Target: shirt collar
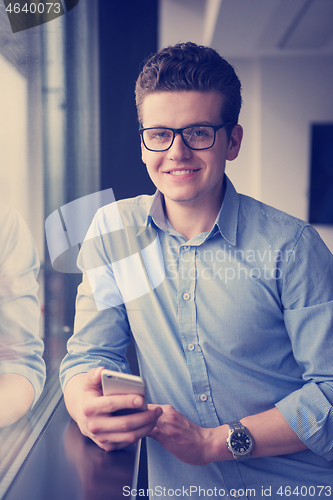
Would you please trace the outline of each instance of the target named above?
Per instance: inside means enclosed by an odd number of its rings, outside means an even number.
[[[213,228],[209,235],[215,235],[217,229],[224,239],[233,245],[236,245],[237,230],[239,206],[240,204],[239,196],[229,178],[225,175],[225,181],[226,185],[225,189],[225,193],[221,208],[217,217]],[[144,225],[139,231],[138,235],[142,233],[147,227],[153,223],[163,231],[169,233],[170,231],[164,209],[164,198],[162,193],[158,190],[155,193],[147,218]]]
[[[165,214],[164,197],[162,193],[158,189],[153,197],[153,201],[149,213],[147,222],[150,223],[152,222],[162,230],[168,233],[168,221]]]
[[[219,231],[225,240],[232,245],[236,245],[237,234],[238,218],[239,208],[240,204],[240,200],[239,196],[229,178],[225,174],[225,193],[221,208],[216,220],[213,230],[217,227]]]
[[[138,236],[144,232],[146,228],[154,224],[164,232],[169,232],[168,223],[167,219],[165,215],[164,206],[164,198],[162,193],[158,189],[153,196],[152,203],[148,215],[144,224],[140,229],[137,235]]]

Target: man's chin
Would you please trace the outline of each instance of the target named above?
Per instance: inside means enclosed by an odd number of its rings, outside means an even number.
[[[197,201],[200,197],[198,194],[194,195],[183,195],[175,196],[177,195],[169,196],[168,194],[164,194],[164,198],[167,200],[169,200],[174,203],[178,203],[181,205],[191,204],[192,203]]]

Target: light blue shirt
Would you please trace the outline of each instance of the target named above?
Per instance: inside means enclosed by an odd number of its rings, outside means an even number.
[[[61,378],[63,386],[74,375],[100,365],[127,372],[126,349],[133,331],[141,373],[146,380],[150,402],[171,405],[199,426],[214,427],[277,407],[309,450],[284,456],[212,463],[202,467],[189,466],[176,459],[154,440],[148,438],[149,485],[155,496],[177,496],[197,498],[204,496],[220,497],[236,493],[244,498],[264,497],[262,487],[274,498],[283,498],[289,486],[305,499],[333,494],[333,257],[316,232],[309,224],[236,192],[226,176],[226,193],[221,209],[211,232],[198,234],[188,241],[169,224],[163,211],[163,196],[158,192],[153,196],[145,195],[108,205],[98,211],[90,229],[79,260],[84,273],[78,294],[74,336],[68,342],[68,354],[61,367]],[[319,485],[326,488],[320,494]]]
[[[0,202],[0,374],[12,373],[22,375],[31,382],[35,392],[34,403],[38,400],[43,388],[46,374],[45,363],[42,357],[44,349],[44,344],[40,337],[40,317],[41,313],[39,301],[37,295],[38,288],[37,277],[39,269],[39,258],[28,227],[19,213],[5,204]]]

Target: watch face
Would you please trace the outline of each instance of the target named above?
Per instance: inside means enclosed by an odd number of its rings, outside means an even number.
[[[248,434],[240,430],[237,430],[233,432],[230,440],[230,444],[233,450],[237,453],[242,455],[247,453],[251,448],[252,444],[252,440]]]

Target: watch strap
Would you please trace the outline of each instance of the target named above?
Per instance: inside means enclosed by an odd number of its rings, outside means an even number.
[[[232,431],[234,430],[241,429],[245,429],[247,430],[245,426],[242,425],[240,421],[235,421],[228,423],[228,424]]]

